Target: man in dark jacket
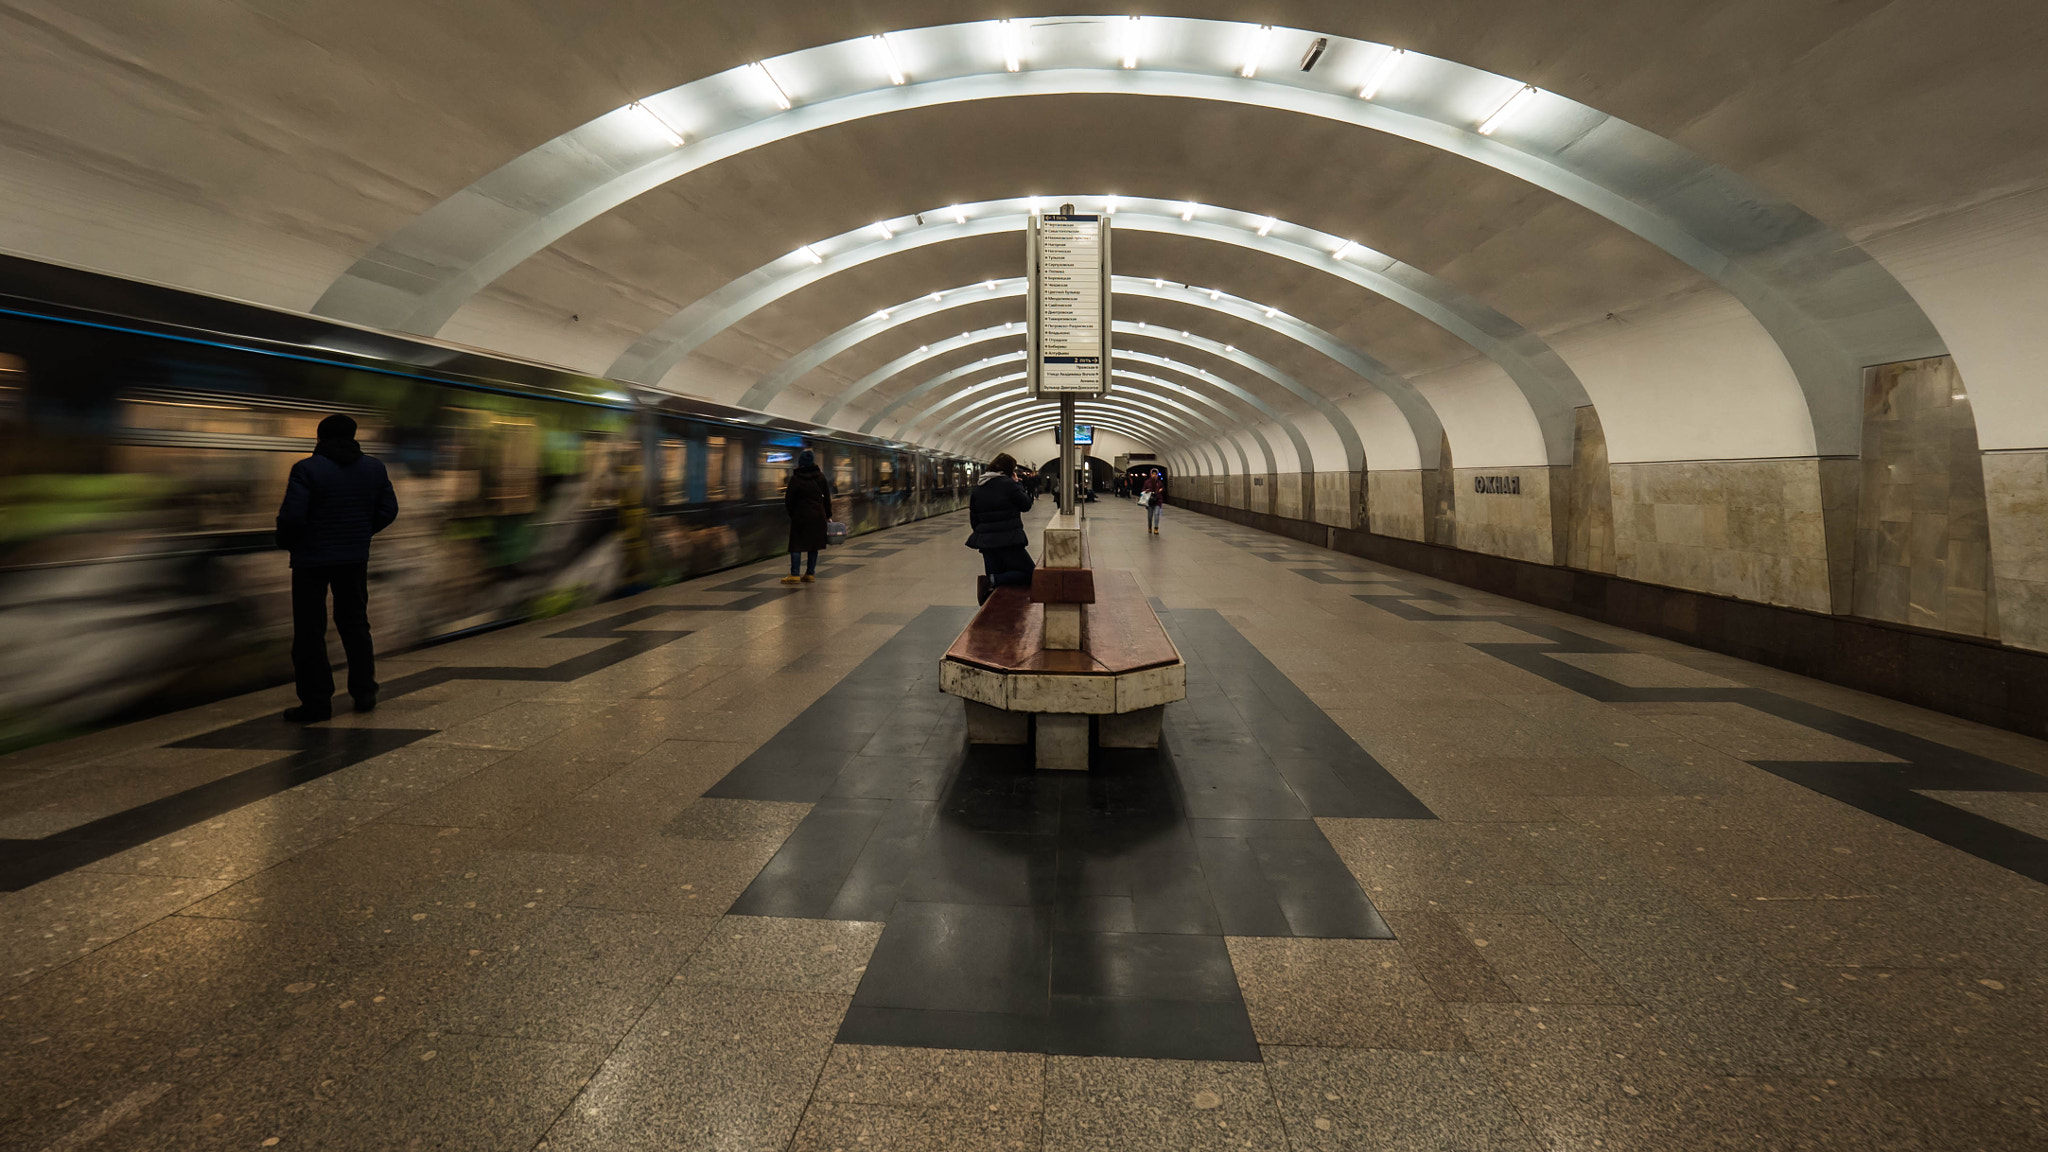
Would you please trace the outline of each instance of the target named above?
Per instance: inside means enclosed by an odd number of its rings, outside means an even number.
[[[790,520],[790,574],[781,581],[786,584],[814,582],[818,552],[828,545],[827,531],[831,510],[831,489],[811,450],[804,450],[799,454],[798,463],[785,488],[785,507]]]
[[[378,690],[367,610],[367,565],[371,537],[394,521],[399,509],[384,464],[364,454],[355,438],[357,424],[347,415],[334,414],[319,422],[315,454],[292,465],[277,521],[277,542],[291,553],[294,636],[292,654],[300,705],[284,712],[285,720],[308,723],[331,718],[334,684],[326,642],[327,594],[332,588],[334,621],[348,661],[348,689],[358,712],[374,709]]]
[[[966,545],[982,552],[986,574],[981,578],[978,599],[985,602],[994,587],[1028,585],[1035,567],[1021,516],[1033,507],[1034,498],[1030,490],[1016,479],[1017,462],[1006,452],[993,460],[969,497],[971,534]]]

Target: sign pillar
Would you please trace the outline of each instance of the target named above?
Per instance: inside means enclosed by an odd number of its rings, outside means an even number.
[[[1108,395],[1110,375],[1110,219],[1101,215],[1077,214],[1069,203],[1056,214],[1032,217],[1027,233],[1027,380],[1034,398],[1060,398],[1058,428],[1060,470],[1059,507],[1064,514],[1076,508],[1075,473],[1080,460],[1075,443],[1076,397]]]

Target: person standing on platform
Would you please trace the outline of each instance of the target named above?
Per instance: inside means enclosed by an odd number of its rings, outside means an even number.
[[[790,574],[780,581],[785,584],[814,583],[818,552],[827,545],[827,526],[830,520],[831,502],[830,486],[810,449],[799,454],[797,466],[785,487],[785,505],[790,521]]]
[[[1034,506],[1033,493],[1016,478],[1017,462],[1006,452],[993,459],[970,496],[969,508],[971,533],[965,544],[982,552],[985,573],[978,581],[978,602],[986,602],[994,587],[1029,586],[1035,565],[1021,517]]]
[[[1166,501],[1166,488],[1162,475],[1155,471],[1148,473],[1143,489],[1143,498],[1147,508],[1149,531],[1153,534],[1159,534],[1163,511]]]
[[[277,519],[277,541],[290,554],[293,624],[292,658],[300,704],[284,713],[286,721],[310,723],[331,719],[334,683],[326,641],[329,589],[333,595],[333,615],[348,664],[347,688],[357,711],[370,712],[377,704],[374,652],[367,611],[367,564],[372,536],[392,523],[399,512],[395,493],[383,463],[363,453],[356,439],[357,423],[347,415],[333,414],[318,423],[314,454],[292,465]]]

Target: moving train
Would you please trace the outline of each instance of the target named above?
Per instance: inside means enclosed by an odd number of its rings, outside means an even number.
[[[315,423],[333,411],[353,415],[365,450],[387,462],[403,511],[372,552],[372,620],[380,649],[389,652],[773,556],[787,545],[781,491],[801,449],[814,449],[836,492],[834,514],[856,534],[962,508],[978,471],[973,462],[892,442],[669,395],[628,396],[617,383],[540,365],[25,260],[0,257],[0,751],[127,716],[200,702],[288,678],[289,580],[285,556],[274,548],[274,517],[289,466],[312,450]]]

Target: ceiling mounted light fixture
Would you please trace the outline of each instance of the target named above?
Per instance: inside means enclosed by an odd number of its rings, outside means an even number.
[[[1035,217],[1041,213],[1041,197],[1037,196],[1033,196],[1028,198],[1029,213]]]
[[[1268,307],[1265,311],[1266,318],[1271,319],[1275,317],[1277,310],[1275,307]]]
[[[1347,239],[1341,243],[1339,247],[1332,253],[1332,259],[1337,260],[1342,260],[1356,246],[1354,242]]]
[[[996,290],[997,286],[997,282],[991,279],[984,282],[984,285],[987,290],[992,291]]]
[[[938,291],[934,291],[928,294],[927,298],[933,302],[937,303],[943,301],[943,293]]]
[[[1235,345],[1226,344],[1224,347],[1226,353],[1236,353]]]
[[[894,239],[894,232],[885,221],[877,221],[871,227],[879,232],[881,236],[885,241]]]
[[[1185,222],[1192,220],[1197,210],[1197,205],[1193,202],[1186,202],[1180,218]]]
[[[811,263],[815,265],[823,263],[823,257],[810,245],[805,243],[800,249],[801,254],[808,258]]]
[[[1304,56],[1300,66],[1300,71],[1305,72],[1311,71],[1319,61],[1328,47],[1329,38],[1325,36],[1315,39]]]
[[[1163,278],[1155,278],[1154,285],[1155,283],[1155,289],[1163,289],[1164,283]]]
[[[1136,67],[1140,48],[1141,17],[1134,15],[1128,18],[1122,29],[1122,59],[1121,64],[1124,69],[1132,69]]]
[[[1119,204],[1119,196],[1112,194],[1106,198],[1106,214],[1113,216],[1117,211]]]
[[[1214,301],[1220,299],[1220,290],[1211,289],[1208,293],[1210,300]]]
[[[754,62],[749,67],[763,88],[782,111],[791,110],[792,104],[785,90],[763,62]]]
[[[634,102],[628,105],[629,110],[635,113],[638,119],[670,142],[672,146],[680,147],[686,143],[685,137],[642,102]]]
[[[1246,37],[1243,62],[1239,72],[1240,76],[1248,79],[1254,77],[1263,58],[1273,30],[1271,25],[1260,25],[1250,31]]]
[[[1264,237],[1268,235],[1277,222],[1275,217],[1271,216],[1267,216],[1262,221],[1256,233],[1257,236]]]
[[[1374,99],[1381,89],[1399,68],[1407,54],[1405,49],[1393,48],[1378,61],[1359,94],[1361,98],[1369,100]]]
[[[1006,71],[1013,73],[1020,71],[1021,62],[1019,46],[1019,32],[1011,20],[1005,19],[998,21],[998,30],[1002,43],[1003,54]]]
[[[929,345],[920,345],[915,351],[920,354],[927,352]]]
[[[953,217],[956,224],[963,225],[967,222],[967,214],[959,207],[956,205],[948,207],[948,211]]]
[[[1480,134],[1489,136],[1521,110],[1537,94],[1538,89],[1532,85],[1523,85],[1480,124],[1478,130]]]
[[[906,78],[885,34],[876,34],[870,37],[870,43],[874,46],[879,60],[882,64],[893,86],[901,86],[906,82]]]
[[[869,317],[870,320],[887,321],[891,316],[891,312],[887,308],[876,312]]]

